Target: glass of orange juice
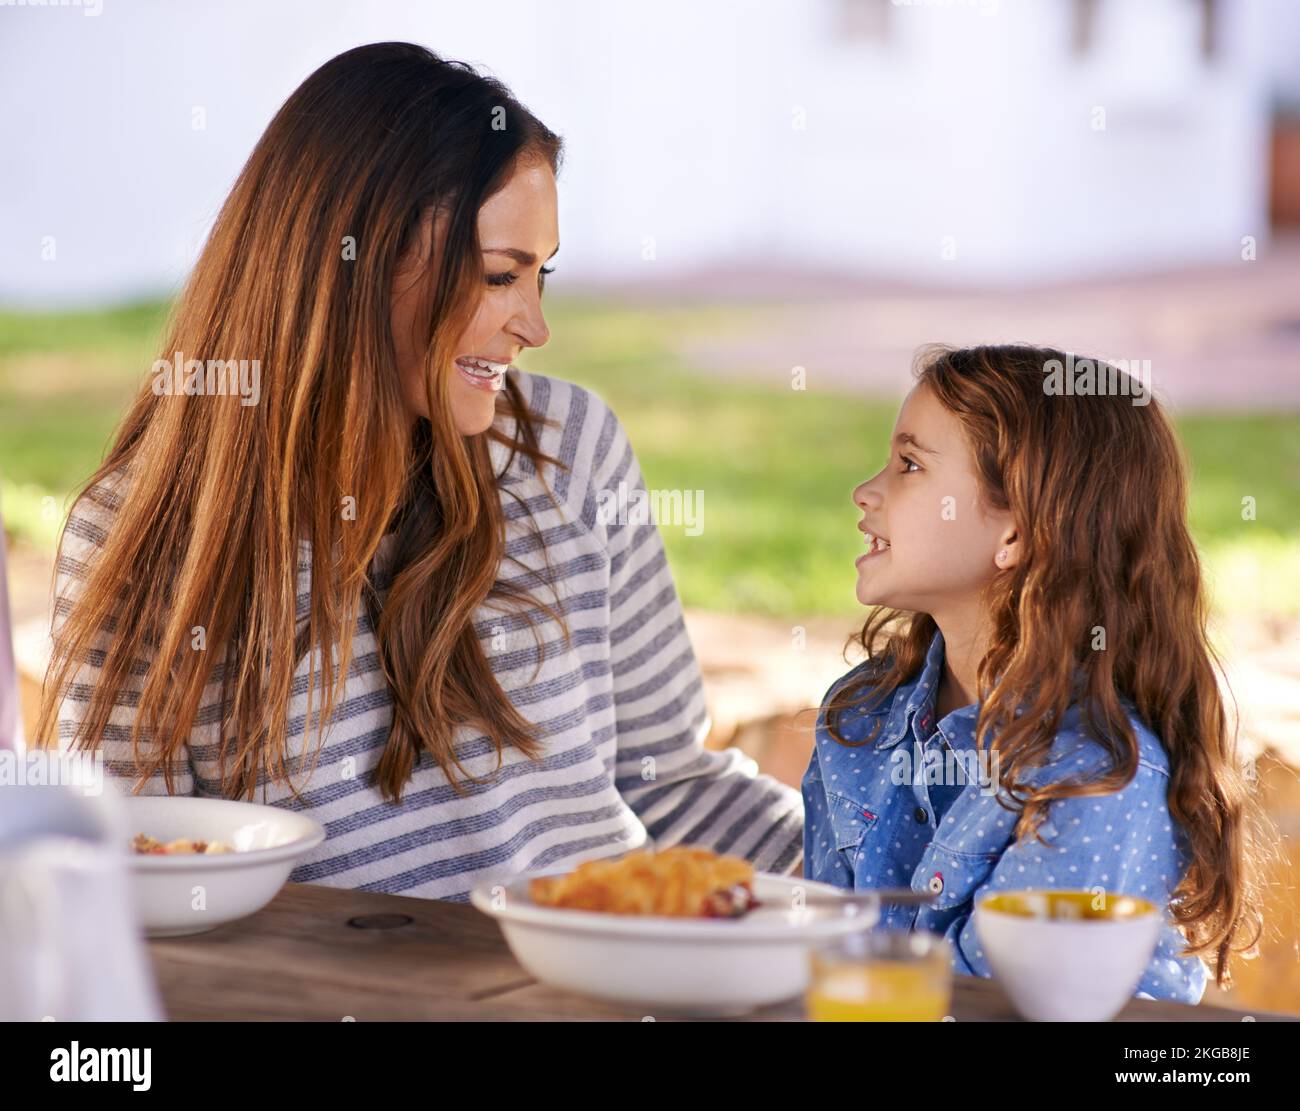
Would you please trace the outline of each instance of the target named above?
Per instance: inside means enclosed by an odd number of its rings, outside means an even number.
[[[808,1017],[813,1021],[941,1021],[949,1011],[952,990],[951,947],[941,935],[884,928],[852,934],[811,951],[811,977],[805,998]]]

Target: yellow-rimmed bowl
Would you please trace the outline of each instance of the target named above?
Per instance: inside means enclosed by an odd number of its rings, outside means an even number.
[[[1033,1021],[1107,1021],[1115,1017],[1133,995],[1155,951],[1164,918],[1156,904],[1145,898],[1094,890],[1033,890],[988,892],[977,900],[974,913],[975,934],[995,975],[1020,1013]]]

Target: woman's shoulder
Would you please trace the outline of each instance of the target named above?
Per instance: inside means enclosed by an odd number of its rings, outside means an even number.
[[[580,429],[592,424],[599,426],[612,419],[617,420],[610,406],[594,389],[563,379],[526,371],[516,367],[510,372],[533,416],[544,421],[556,421],[570,432],[570,438],[576,426]]]
[[[125,467],[119,467],[86,487],[73,501],[64,526],[60,547],[60,559],[79,559],[104,545],[110,527],[122,506],[129,488],[129,476]]]
[[[570,483],[577,482],[584,488],[596,479],[625,469],[631,453],[626,432],[610,405],[596,390],[566,380],[513,368],[510,372],[533,419],[541,450],[561,462],[571,476]]]
[[[123,468],[119,468],[85,487],[74,499],[60,533],[54,568],[54,597],[51,615],[51,632],[57,634],[108,541],[110,530],[124,502],[128,486],[128,472]]]

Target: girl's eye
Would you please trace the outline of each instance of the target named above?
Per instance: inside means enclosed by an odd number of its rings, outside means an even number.
[[[904,469],[902,473],[914,473],[920,471],[919,465],[911,458],[904,455],[900,455],[900,459],[904,465]]]

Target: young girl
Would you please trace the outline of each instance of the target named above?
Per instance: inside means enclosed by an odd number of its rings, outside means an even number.
[[[1102,395],[1072,395],[1044,388],[1049,376],[1075,364],[1055,350],[1010,346],[930,351],[898,416],[887,465],[853,492],[868,551],[858,558],[858,601],[875,607],[858,638],[868,657],[830,688],[819,713],[813,757],[804,779],[806,876],[847,888],[907,887],[934,896],[925,908],[885,907],[882,923],[944,934],[960,973],[992,976],[971,916],[978,895],[994,889],[1061,888],[1145,897],[1169,912],[1154,955],[1137,988],[1137,996],[1197,1003],[1206,987],[1208,953],[1219,985],[1228,985],[1228,953],[1254,945],[1262,926],[1256,888],[1258,811],[1237,761],[1208,646],[1199,564],[1185,518],[1187,482],[1175,434],[1160,406],[1133,379]]]
[[[154,374],[145,380],[106,460],[72,508],[58,559],[55,646],[38,733],[46,745],[103,752],[106,769],[136,791],[241,798],[311,813],[329,834],[295,869],[291,880],[462,901],[476,882],[681,841],[744,856],[760,870],[786,872],[800,867],[803,815],[798,791],[761,774],[741,751],[704,748],[709,726],[702,681],[657,527],[597,513],[606,490],[645,490],[635,455],[618,418],[593,392],[512,366],[521,353],[548,341],[542,289],[558,244],[556,181],[562,143],[499,83],[410,43],[380,43],[353,49],[324,64],[286,101],[249,157],[179,300]]]

